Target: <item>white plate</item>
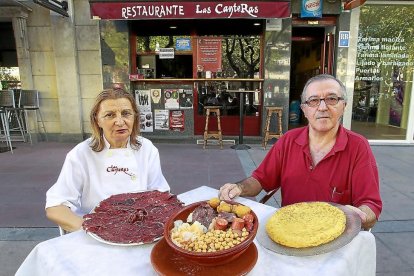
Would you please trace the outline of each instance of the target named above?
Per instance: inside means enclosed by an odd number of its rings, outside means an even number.
[[[100,237],[96,234],[85,230],[87,234],[96,240],[102,243],[109,244],[107,245],[126,246],[136,246],[140,245],[153,243],[159,240],[163,237],[163,233],[162,235],[156,238],[152,241],[148,242],[130,243],[119,243],[111,241],[108,241]],[[122,193],[120,194],[137,193],[151,192],[155,190],[141,190],[139,191],[138,191]],[[99,208],[100,203],[99,204],[89,213],[94,213],[94,211],[98,206]],[[101,202],[108,199],[109,197],[108,198],[101,201]]]
[[[151,242],[143,243],[145,242],[135,243],[119,243],[108,241],[105,240],[95,234],[91,232],[86,231],[87,234],[96,240],[102,243],[110,245],[123,246],[137,246],[145,244],[149,244],[154,242],[160,240],[163,236],[158,237]]]
[[[335,250],[344,246],[350,242],[361,230],[361,220],[359,216],[356,212],[345,206],[333,203],[329,203],[335,206],[345,212],[346,218],[346,226],[344,232],[334,240],[327,243],[318,246],[305,248],[298,248],[288,247],[280,244],[271,240],[266,231],[266,224],[267,222],[273,214],[273,213],[269,215],[265,218],[264,223],[259,224],[259,228],[256,237],[260,244],[267,249],[279,254],[293,256],[310,256],[322,254]]]

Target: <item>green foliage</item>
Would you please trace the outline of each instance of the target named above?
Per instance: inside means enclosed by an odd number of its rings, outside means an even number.
[[[0,67],[0,80],[3,81],[18,81],[20,80],[16,77],[12,75],[11,68],[5,67]]]
[[[16,84],[19,83],[19,79],[15,76],[12,73],[12,69],[8,67],[0,67],[0,74],[1,88],[3,89],[7,89],[15,87]]]
[[[370,59],[377,63],[380,70],[389,78],[393,70],[383,68],[385,62],[400,61],[410,64],[414,59],[414,16],[414,6],[392,5],[366,5],[361,8],[358,47],[358,59],[368,54],[375,55]],[[402,66],[398,65],[399,69],[406,71],[406,74],[412,74],[413,66],[407,66],[403,64]],[[364,49],[360,46],[369,46],[381,45],[381,49]],[[371,42],[363,41],[364,38],[377,38],[381,40],[380,42]],[[363,68],[367,68],[372,65],[363,65],[359,64],[358,67]],[[400,55],[400,58],[393,56],[392,54]],[[394,48],[398,46],[404,47],[402,49]],[[398,40],[394,42],[391,39]]]
[[[190,36],[144,36],[142,37],[137,37],[136,48],[137,46],[137,52],[140,53],[148,53],[155,52],[156,46],[157,42],[158,43],[160,48],[175,48],[177,38],[190,38]]]
[[[249,37],[236,36],[232,37],[224,37],[222,40],[222,72],[225,77],[244,77],[253,78],[255,72],[259,72],[260,64],[260,36]],[[145,36],[143,37],[137,37],[137,41],[136,45],[138,54],[149,53],[154,53],[158,42],[159,48],[164,48],[175,47],[177,38],[192,38],[189,36]],[[195,49],[193,49],[193,50],[195,54]]]
[[[222,62],[223,72],[228,76],[232,76],[234,71],[238,77],[253,78],[255,72],[259,72],[260,60],[260,37],[248,37],[236,36],[233,38],[225,38],[222,47],[223,47],[222,54],[223,52]]]

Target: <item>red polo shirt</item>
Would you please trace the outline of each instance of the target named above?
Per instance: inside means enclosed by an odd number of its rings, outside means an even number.
[[[298,128],[289,131],[280,138],[270,150],[258,168],[251,175],[260,182],[264,190],[269,191],[281,187],[282,206],[299,202],[316,201],[334,202],[345,205],[349,204],[357,207],[363,205],[369,206],[378,218],[382,209],[382,202],[380,196],[378,171],[375,159],[367,140],[362,136],[340,126],[335,144],[331,150],[317,165],[313,166],[309,148],[308,127]]]

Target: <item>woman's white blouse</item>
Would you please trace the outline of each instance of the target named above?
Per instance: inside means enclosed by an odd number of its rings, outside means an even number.
[[[75,146],[67,155],[57,182],[46,192],[46,208],[63,204],[79,215],[83,215],[90,212],[99,202],[114,194],[147,190],[152,190],[169,191],[170,187],[162,173],[158,149],[153,145],[151,141],[143,137],[139,137],[142,146],[137,150],[131,149],[129,142],[127,148],[115,149],[109,149],[109,144],[105,141],[106,147],[100,152],[94,152],[89,145],[91,140],[88,139]]]

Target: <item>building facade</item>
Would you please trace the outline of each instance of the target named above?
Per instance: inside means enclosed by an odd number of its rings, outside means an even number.
[[[16,1],[8,6],[0,6],[0,24],[12,25],[16,56],[23,89],[38,89],[41,93],[41,107],[50,139],[61,141],[79,141],[90,135],[89,111],[95,97],[104,88],[120,85],[135,95],[141,109],[140,123],[142,134],[147,137],[161,139],[195,139],[201,135],[204,128],[204,106],[211,104],[223,106],[222,127],[224,136],[233,137],[239,135],[240,114],[244,117],[244,136],[262,137],[266,106],[283,106],[283,131],[306,124],[299,108],[301,91],[307,79],[319,73],[330,73],[343,81],[347,89],[348,105],[343,120],[344,126],[364,135],[373,143],[413,144],[413,101],[411,97],[413,74],[411,33],[414,27],[407,18],[414,7],[409,1],[367,1],[363,6],[345,10],[347,2],[338,0],[323,0],[321,17],[302,17],[302,3],[320,1],[239,1],[247,7],[253,7],[251,13],[257,12],[256,17],[247,14],[228,18],[232,5],[225,1],[196,2],[175,1],[176,7],[193,8],[193,12],[181,17],[186,11],[160,11],[168,2],[159,1],[71,0],[68,4],[68,18],[39,5]],[[244,104],[240,113],[239,101],[243,96]],[[256,92],[240,94],[240,90]]]

